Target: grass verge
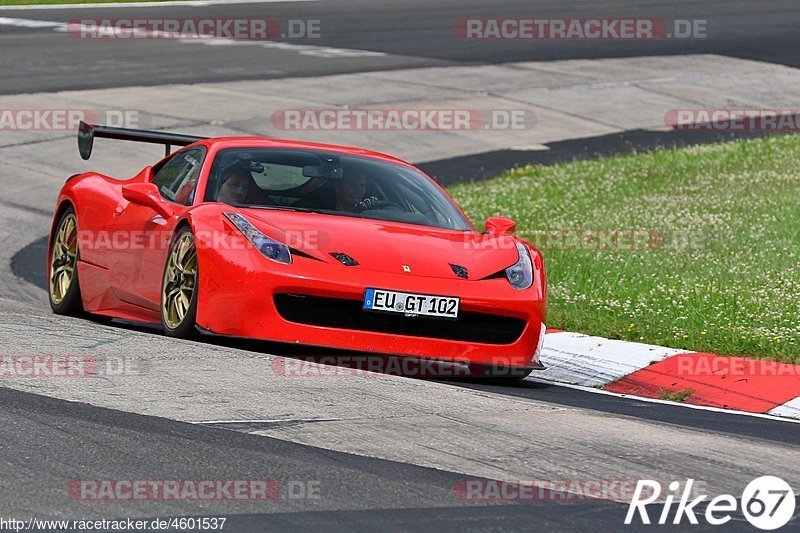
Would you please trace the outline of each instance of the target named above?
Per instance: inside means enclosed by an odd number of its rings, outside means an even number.
[[[686,389],[678,391],[672,391],[662,390],[659,396],[660,399],[672,401],[677,402],[684,402],[695,392],[694,389]]]
[[[495,214],[516,219],[519,235],[542,249],[549,275],[549,326],[596,335],[728,355],[748,355],[800,364],[800,135],[784,135],[759,139],[700,146],[513,170],[493,180],[451,187],[450,192],[473,220],[479,221]]]

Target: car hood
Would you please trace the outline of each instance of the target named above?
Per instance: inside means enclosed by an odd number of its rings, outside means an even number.
[[[514,238],[507,235],[497,236],[487,235],[472,230],[464,231],[436,228],[355,217],[266,209],[240,208],[239,212],[265,234],[319,260],[334,264],[342,264],[330,254],[337,253],[346,254],[358,262],[358,266],[349,267],[389,273],[409,273],[413,275],[452,279],[457,277],[450,264],[466,268],[469,280],[478,280],[496,273],[514,264],[519,259]]]

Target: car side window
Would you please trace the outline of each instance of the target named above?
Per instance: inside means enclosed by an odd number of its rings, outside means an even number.
[[[175,155],[160,168],[153,179],[153,183],[157,185],[161,194],[164,198],[179,204],[189,205],[192,201],[205,154],[205,148],[199,147],[182,151]]]

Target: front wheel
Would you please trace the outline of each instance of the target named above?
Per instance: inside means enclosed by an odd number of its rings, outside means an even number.
[[[187,226],[176,232],[168,255],[162,283],[161,298],[161,311],[162,325],[166,335],[184,339],[196,336],[196,321],[198,282],[198,266],[197,251],[193,234]]]
[[[61,215],[51,242],[51,249],[48,273],[49,301],[52,310],[57,314],[77,316],[83,311],[77,272],[78,244],[78,238],[77,219],[73,208],[69,207]]]

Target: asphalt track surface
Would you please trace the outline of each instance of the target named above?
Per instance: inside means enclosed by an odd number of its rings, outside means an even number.
[[[621,529],[627,506],[604,501],[501,503],[461,502],[453,496],[453,484],[466,479],[482,479],[445,466],[427,467],[411,455],[395,460],[336,450],[350,447],[333,433],[318,446],[252,432],[281,432],[276,423],[196,424],[60,399],[0,387],[0,424],[5,430],[0,446],[2,512],[15,517],[123,517],[225,516],[232,531],[295,530],[408,531],[527,530],[585,531],[589,528]],[[323,22],[323,38],[308,44],[384,52],[380,58],[320,59],[290,52],[236,47],[234,51],[169,42],[111,43],[80,41],[48,30],[0,26],[0,94],[121,86],[316,75],[393,68],[538,60],[710,52],[799,66],[796,28],[800,15],[795,2],[615,2],[582,2],[578,8],[559,2],[504,2],[489,6],[479,1],[411,1],[384,5],[350,0],[265,5],[253,4],[185,8],[97,9],[76,11],[0,11],[0,16],[61,21],[82,17],[150,16],[155,17],[234,17],[317,18]],[[756,459],[761,449],[785,450],[768,474],[786,473],[795,488],[800,426],[794,423],[666,405],[526,381],[513,384],[454,383],[459,388],[494,401],[524,400],[546,408],[561,405],[560,417],[579,430],[586,417],[599,416],[610,425],[617,424],[725,448],[730,443],[744,443]],[[535,43],[501,42],[479,47],[452,37],[452,19],[474,16],[605,17],[617,16],[709,19],[709,40],[618,43]],[[280,481],[318,480],[326,490],[320,500],[281,499],[262,505],[236,501],[208,508],[194,502],[119,502],[104,504],[73,500],[64,493],[68,482],[89,475],[98,478],[165,479],[268,478]],[[48,314],[44,296],[44,242],[41,221],[33,232],[21,221],[16,235],[2,241],[31,243],[11,249],[8,261],[25,294],[9,313],[24,321]],[[634,468],[681,460],[667,453],[632,442],[630,449],[612,449],[614,456],[601,456],[608,433],[586,428],[598,449],[597,464],[576,464],[574,472],[563,468],[560,475],[588,476],[606,462],[627,462]],[[664,134],[630,132],[590,147],[580,142],[567,143],[541,157],[562,158],[625,150],[630,146],[669,143]],[[31,196],[2,197],[2,210],[21,220],[47,218],[53,184],[38,176],[42,183],[31,183]],[[190,349],[198,352],[207,347],[292,356],[298,355],[297,348],[210,338]],[[544,426],[533,435],[545,458],[553,446],[566,460],[580,451],[576,440]],[[687,454],[685,460],[704,465],[703,476],[734,475],[729,462],[705,448]],[[168,341],[152,328],[113,323],[112,330],[143,335],[143,343],[157,347]],[[740,516],[720,530],[753,530]],[[487,436],[469,432],[451,438],[479,441]],[[308,389],[308,403],[327,396],[321,391]],[[531,462],[542,460],[542,472],[551,472],[548,462],[531,451]],[[747,454],[741,454],[737,468],[749,473]],[[502,168],[514,154],[499,154],[497,168]],[[66,320],[55,324],[63,332],[76,325]],[[313,423],[288,421],[299,432]],[[704,526],[686,526],[692,532],[715,529]],[[490,464],[506,458],[490,456],[484,459]],[[476,468],[465,458],[462,471]],[[629,526],[630,530],[668,528]],[[430,448],[441,445],[431,435]],[[468,157],[458,163],[472,165]],[[791,523],[800,523],[798,512]]]
[[[222,515],[227,519],[226,531],[295,531],[299,528],[320,531],[462,531],[466,530],[519,531],[532,528],[578,533],[594,526],[613,528],[623,521],[628,506],[610,501],[541,501],[526,503],[454,502],[453,485],[464,480],[480,480],[461,474],[325,450],[284,441],[93,407],[0,388],[0,417],[6,436],[0,446],[0,458],[5,466],[2,495],[5,510],[17,517],[68,516],[73,519],[88,519],[100,511],[105,519],[122,519],[140,510],[143,502],[115,502],[111,513],[107,503],[70,500],[63,489],[71,480],[78,479],[86,464],[103,465],[96,470],[98,479],[112,478],[120,472],[135,479],[162,479],[166,470],[178,478],[183,471],[194,479],[219,479],[237,472],[241,479],[272,479],[283,485],[297,479],[313,479],[325,486],[336,486],[336,491],[320,492],[320,499],[296,501],[287,493],[267,502],[230,502]],[[154,514],[140,519],[206,515],[198,502],[165,501],[147,504]],[[741,514],[725,530],[750,531]],[[684,525],[669,530],[712,531],[711,527]],[[629,526],[630,530],[668,529],[660,526]]]
[[[711,53],[800,67],[800,44],[797,39],[800,13],[795,0],[755,2],[748,0],[638,0],[565,2],[561,0],[506,0],[488,3],[484,0],[407,0],[399,2],[375,2],[367,0],[335,0],[266,4],[240,4],[187,7],[98,8],[74,10],[0,10],[0,17],[67,22],[78,19],[149,18],[273,18],[284,26],[289,19],[320,20],[320,37],[282,41],[282,42],[385,53],[380,57],[331,58],[315,57],[288,50],[265,49],[253,46],[208,46],[160,40],[120,41],[78,39],[46,28],[32,28],[0,25],[0,94],[8,94],[94,88],[306,76],[414,67],[485,64],[508,62]],[[601,18],[648,18],[668,20],[707,20],[707,38],[640,41],[463,41],[452,32],[455,20],[472,17]]]
[[[182,470],[196,479],[217,479],[235,474],[242,479],[272,479],[281,483],[312,478],[322,486],[336,486],[336,492],[321,492],[319,500],[293,501],[288,494],[267,503],[233,502],[228,510],[229,525],[234,531],[306,528],[322,529],[383,528],[421,531],[432,526],[483,528],[494,526],[523,529],[535,509],[530,506],[501,505],[488,507],[468,502],[453,510],[453,485],[465,477],[459,474],[346,454],[271,439],[81,405],[67,406],[56,400],[0,388],[0,417],[7,436],[0,448],[0,456],[7,467],[2,486],[15,489],[2,491],[5,510],[13,509],[16,516],[41,516],[42,510],[52,510],[56,502],[79,516],[92,510],[91,503],[65,499],[64,488],[72,479],[80,478],[81,465],[89,463],[105,465],[97,471],[98,478],[113,478],[120,470],[135,479],[160,479],[167,470],[178,478]],[[578,532],[602,517],[619,519],[623,504],[601,502],[583,506],[566,521],[561,515],[565,504],[535,505],[542,525]],[[190,516],[200,511],[196,502],[160,502],[153,508],[154,516]],[[141,502],[119,503],[109,518],[128,516]],[[270,512],[252,512],[265,504]],[[19,454],[20,450],[34,450],[35,454]],[[69,461],[62,459],[68,449]]]

